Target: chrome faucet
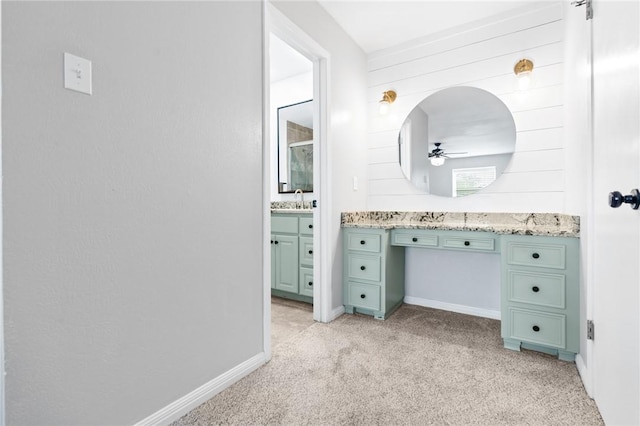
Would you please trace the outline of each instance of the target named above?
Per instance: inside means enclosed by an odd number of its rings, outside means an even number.
[[[300,209],[304,208],[304,198],[303,191],[300,189],[296,189],[294,192],[294,200],[299,192],[300,195]]]

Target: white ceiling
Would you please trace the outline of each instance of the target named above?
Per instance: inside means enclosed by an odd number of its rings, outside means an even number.
[[[391,47],[485,19],[491,16],[507,13],[516,9],[531,5],[531,1],[506,0],[368,0],[316,0],[322,6],[366,53],[370,53]],[[312,70],[312,62],[271,33],[270,40],[270,79],[272,83]],[[539,2],[552,0],[536,0]]]
[[[380,0],[317,0],[321,5],[366,53],[388,48],[413,40],[425,37],[448,29],[484,19],[490,16],[506,13],[518,8],[531,5],[531,1],[505,0],[424,0],[402,1]]]

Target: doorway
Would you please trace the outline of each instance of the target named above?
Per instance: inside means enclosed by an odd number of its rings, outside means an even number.
[[[309,293],[312,297],[312,311],[307,313],[311,321],[327,321],[329,314],[328,258],[324,253],[328,238],[323,232],[325,228],[322,224],[327,219],[328,205],[323,196],[328,186],[326,174],[326,129],[327,69],[328,55],[319,45],[272,5],[266,2],[265,19],[265,49],[264,62],[265,76],[264,129],[265,138],[264,155],[265,180],[263,191],[265,200],[264,225],[265,253],[272,253],[271,201],[294,203],[304,200],[306,208],[312,206],[310,216],[305,219],[313,230],[311,255],[312,279],[304,279],[313,283]],[[293,193],[293,189],[281,184],[289,180],[279,175],[287,165],[286,161],[279,166],[278,147],[278,108],[306,103],[312,99],[313,147],[312,152],[312,191],[306,190],[303,195]],[[264,291],[264,350],[268,360],[271,355],[271,284],[273,277],[271,256],[265,256],[264,269],[265,282]],[[301,244],[308,244],[307,236],[300,235]]]

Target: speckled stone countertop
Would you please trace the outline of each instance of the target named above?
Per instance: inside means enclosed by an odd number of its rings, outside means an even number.
[[[271,213],[312,213],[311,201],[300,202],[298,201],[271,201]]]
[[[455,212],[407,212],[385,211],[365,211],[361,212],[343,212],[341,216],[341,226],[346,227],[391,229],[395,228],[416,229],[427,229],[492,232],[499,234],[538,235],[549,236],[579,237],[580,225],[580,220],[579,216],[549,213],[477,213]]]

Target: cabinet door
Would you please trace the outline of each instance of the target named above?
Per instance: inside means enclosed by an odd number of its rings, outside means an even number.
[[[275,288],[279,290],[298,293],[299,272],[298,259],[298,236],[280,235],[274,235],[275,263]]]

